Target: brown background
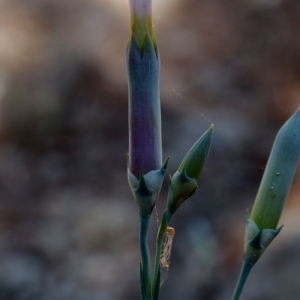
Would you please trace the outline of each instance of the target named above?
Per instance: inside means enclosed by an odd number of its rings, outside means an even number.
[[[127,118],[127,87],[125,61],[126,42],[128,34],[128,3],[124,0],[0,0],[0,300],[98,300],[139,299],[139,285],[138,212],[128,187],[126,176],[126,154],[128,147]],[[170,155],[171,159],[167,173],[173,174],[189,147],[214,122],[215,130],[211,152],[196,194],[184,204],[171,222],[176,231],[168,276],[162,287],[161,299],[186,300],[230,300],[242,260],[245,209],[251,208],[276,132],[300,104],[300,2],[296,0],[172,0],[157,1],[153,3],[157,37],[162,58],[161,89],[164,157]],[[300,175],[299,168],[280,224],[285,223],[283,230],[252,271],[241,299],[246,300],[300,299],[299,271],[300,259]],[[152,255],[157,225],[155,213],[149,237]],[[157,207],[159,219],[165,205],[166,184]]]

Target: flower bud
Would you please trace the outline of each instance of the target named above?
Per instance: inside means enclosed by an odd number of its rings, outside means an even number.
[[[207,159],[211,143],[214,126],[212,124],[209,129],[204,133],[192,147],[187,154],[180,165],[177,171],[170,180],[167,206],[167,210],[168,222],[172,216],[175,212],[189,197],[193,195],[197,188],[197,181],[198,181]]]
[[[293,180],[300,154],[300,108],[299,108],[281,128],[278,133],[272,148],[262,180],[251,212],[250,219],[254,221],[259,228],[270,229],[276,229]]]
[[[178,172],[180,172],[184,169],[185,169],[187,176],[188,176],[197,180],[198,181],[207,159],[211,143],[213,130],[214,129],[214,125],[212,124],[209,128],[197,141],[188,152],[184,158],[178,169]]]
[[[141,171],[145,174],[153,170],[157,170],[162,164],[161,120],[159,85],[160,71],[160,60],[151,20],[151,1],[145,0],[130,0],[131,16],[131,31],[127,51],[128,94],[129,102],[129,167],[134,176],[138,177]]]

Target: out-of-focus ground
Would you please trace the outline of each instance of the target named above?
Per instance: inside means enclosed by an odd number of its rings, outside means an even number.
[[[139,300],[138,212],[128,187],[126,176],[126,154],[128,147],[127,118],[127,90],[125,54],[128,31],[128,3],[124,0],[0,0],[0,300]],[[174,217],[172,224],[176,231],[168,276],[162,287],[161,299],[186,300],[227,300],[231,297],[242,260],[245,209],[251,208],[276,132],[300,104],[300,2],[296,0],[175,0],[153,1],[154,17],[162,62],[161,89],[164,157],[171,156],[167,174],[173,174],[189,147],[214,122],[215,131],[211,152],[196,194],[186,202]],[[281,222],[286,226],[252,271],[241,299],[248,300],[300,299],[300,173],[298,169]],[[154,212],[150,236],[150,248],[153,255],[157,224]],[[165,185],[157,209],[159,219],[165,205],[166,191]]]

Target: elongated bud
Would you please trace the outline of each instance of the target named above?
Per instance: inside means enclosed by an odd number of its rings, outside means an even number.
[[[129,167],[134,176],[138,177],[140,172],[147,173],[152,170],[156,170],[161,167],[162,163],[161,123],[160,97],[159,90],[160,66],[160,60],[151,21],[151,1],[145,0],[140,1],[136,0],[130,0],[131,16],[131,31],[127,51],[128,94],[129,100]]]
[[[211,143],[214,126],[212,124],[209,129],[204,133],[192,147],[187,154],[180,165],[176,173],[170,178],[169,187],[168,199],[167,206],[167,216],[168,222],[175,212],[189,197],[193,195],[197,188],[197,183],[206,162],[208,155]]]
[[[244,285],[253,266],[265,251],[266,249],[280,232],[283,227],[276,229],[293,180],[300,154],[300,110],[299,108],[283,126],[282,126],[277,135],[271,151],[263,177],[251,212],[250,219],[246,213],[246,227],[244,249],[244,260],[242,269],[240,275],[232,300],[239,299]]]
[[[282,127],[279,131],[273,145],[261,183],[251,212],[250,219],[254,221],[259,228],[270,229],[276,230],[284,206],[289,192],[296,169],[300,154],[300,108],[299,108]]]

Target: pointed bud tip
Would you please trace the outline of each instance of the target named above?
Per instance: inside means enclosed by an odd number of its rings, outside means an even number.
[[[167,168],[170,156],[169,158],[169,155],[160,169],[163,175],[164,173],[165,175],[165,172]]]
[[[284,224],[280,226],[276,231],[276,235],[278,235],[281,231],[284,225]]]

